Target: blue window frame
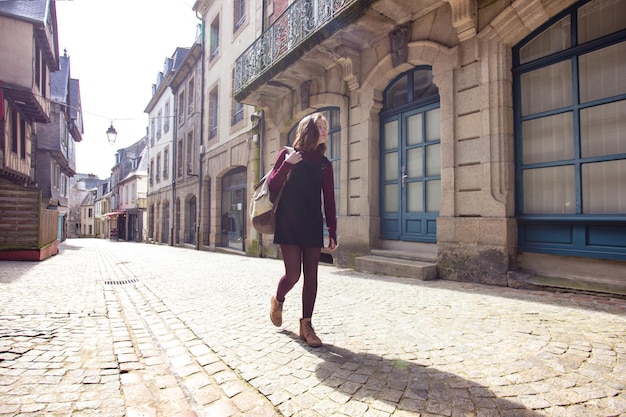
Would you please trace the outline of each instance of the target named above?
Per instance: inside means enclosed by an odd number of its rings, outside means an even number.
[[[626,259],[626,71],[626,19],[623,19],[626,0],[596,0],[580,2],[555,17],[513,48],[515,140],[516,154],[516,209],[519,228],[519,251],[612,259]]]

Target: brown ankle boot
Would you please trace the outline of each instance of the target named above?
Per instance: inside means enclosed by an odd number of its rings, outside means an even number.
[[[282,316],[283,302],[278,301],[275,296],[271,296],[271,301],[270,318],[273,324],[279,328],[282,324]]]
[[[316,334],[312,326],[310,318],[304,318],[300,320],[300,337],[307,342],[308,345],[312,347],[318,347],[322,345],[320,338]]]

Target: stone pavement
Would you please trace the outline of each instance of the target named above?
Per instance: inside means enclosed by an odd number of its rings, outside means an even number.
[[[299,285],[286,298],[283,328],[274,328],[269,319],[269,299],[282,272],[282,262],[164,246],[77,238],[61,244],[61,254],[40,263],[0,262],[0,416],[165,416],[169,417],[288,416],[626,416],[626,300],[611,297],[520,290],[446,281],[423,282],[373,275],[322,265],[314,324],[325,346],[313,350],[300,340],[297,333],[300,314]]]

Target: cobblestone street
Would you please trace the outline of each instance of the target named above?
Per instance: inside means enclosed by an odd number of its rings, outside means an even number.
[[[89,239],[71,239],[60,245],[60,254],[42,262],[0,262],[0,416],[186,416],[500,416],[626,416],[626,300],[602,296],[520,290],[438,280],[425,282],[366,274],[321,264],[319,288],[313,323],[325,346],[314,350],[299,339],[300,284],[287,296],[282,328],[273,327],[269,319],[269,300],[283,269],[281,261],[163,246]]]

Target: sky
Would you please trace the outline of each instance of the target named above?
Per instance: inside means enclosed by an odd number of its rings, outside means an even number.
[[[145,136],[148,123],[148,114],[144,112],[152,96],[152,86],[163,69],[166,58],[171,57],[177,47],[190,48],[194,42],[197,26],[200,22],[192,8],[194,0],[57,0],[56,5],[60,56],[66,51],[70,59],[70,75],[80,83],[84,127],[83,140],[76,144],[76,164],[78,174],[96,174],[101,179],[107,179],[114,164],[117,150],[131,145]],[[112,123],[118,133],[116,142],[112,146],[107,140],[106,131]]]

